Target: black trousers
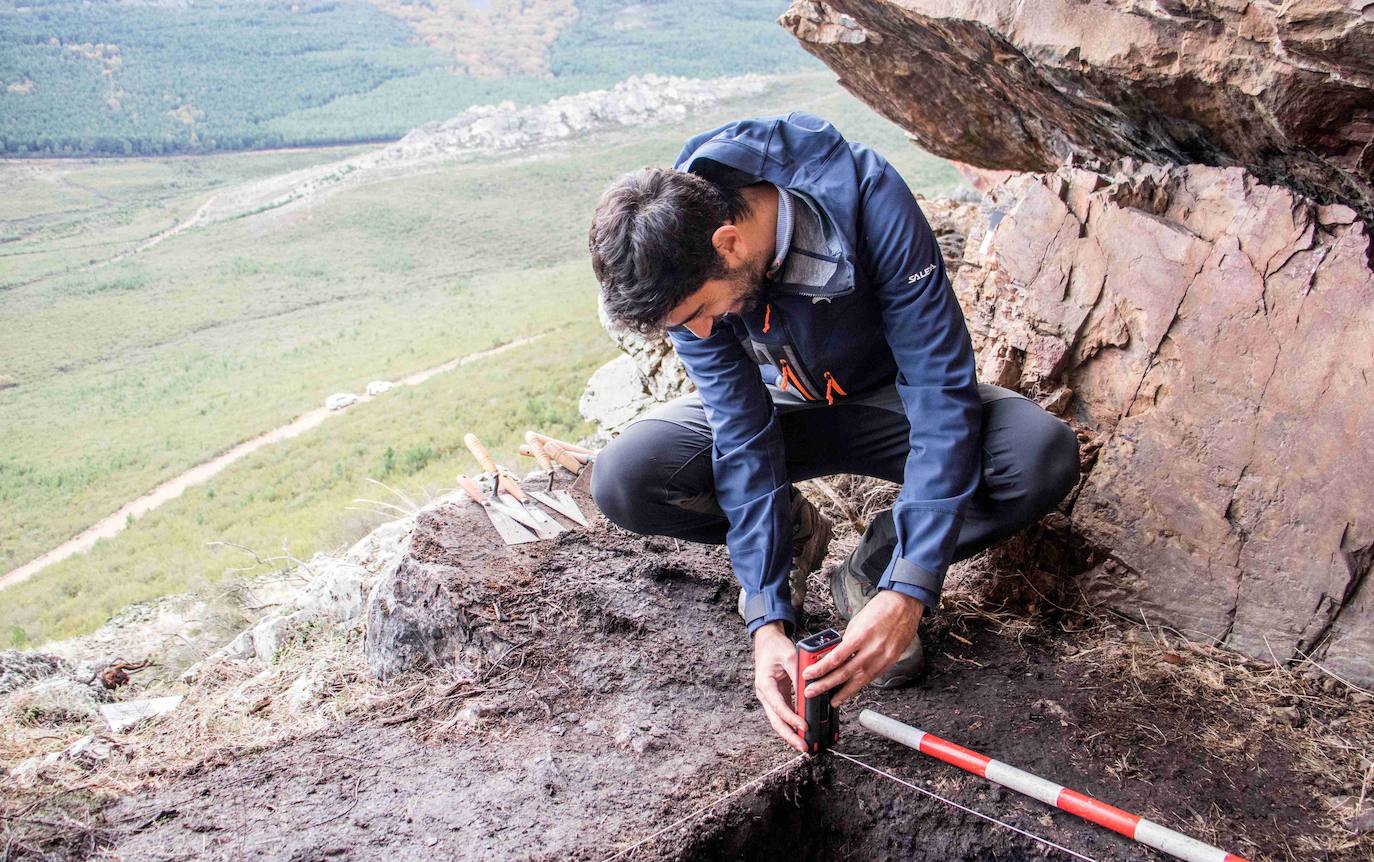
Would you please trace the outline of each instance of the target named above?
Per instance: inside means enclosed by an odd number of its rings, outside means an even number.
[[[664,405],[634,423],[599,454],[592,478],[592,494],[599,508],[614,523],[633,532],[715,544],[724,544],[728,523],[715,498],[711,461],[712,435],[699,399],[691,394]],[[1078,478],[1078,444],[1069,426],[1017,392],[980,383],[983,411],[981,481],[968,505],[953,559],[962,560],[1029,526],[1052,509],[1072,489]],[[909,449],[909,426],[894,387],[861,399],[831,405],[802,401],[770,387],[780,417],[790,478],[793,482],[841,473],[861,474],[900,483]],[[876,584],[886,568],[897,542],[890,509],[875,518],[848,562],[854,572]]]

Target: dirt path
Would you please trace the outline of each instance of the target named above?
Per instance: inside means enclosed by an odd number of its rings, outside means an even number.
[[[123,530],[129,523],[182,494],[187,488],[204,483],[227,467],[266,446],[298,436],[319,426],[332,415],[343,412],[320,407],[299,415],[289,423],[238,444],[214,458],[197,465],[166,481],[49,551],[0,577],[0,589],[23,582],[48,566],[88,550],[99,540],[113,537]],[[488,350],[466,355],[395,380],[397,386],[414,386],[463,365],[512,350],[544,337],[548,333],[540,333]],[[352,409],[377,397],[360,394]]]

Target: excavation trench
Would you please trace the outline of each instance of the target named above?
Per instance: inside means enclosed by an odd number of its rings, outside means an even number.
[[[831,862],[838,859],[939,861],[944,860],[1071,858],[1031,839],[990,823],[838,759],[824,756],[818,764],[801,770],[791,778],[772,783],[709,820],[690,834],[678,858],[687,862],[706,862],[724,859],[745,859],[763,862]],[[1015,803],[998,813],[1014,820],[1031,820],[1030,825],[1043,830],[1029,808]],[[661,847],[636,853],[646,858],[672,856]],[[1073,836],[1096,846],[1102,843],[1077,835]],[[622,858],[637,858],[633,851]]]

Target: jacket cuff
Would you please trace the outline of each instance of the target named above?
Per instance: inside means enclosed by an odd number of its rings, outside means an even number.
[[[771,622],[780,620],[784,622],[784,629],[790,635],[795,630],[796,614],[789,600],[784,597],[781,601],[764,593],[757,593],[746,598],[744,613],[750,637],[760,628]]]
[[[895,592],[911,597],[921,602],[926,607],[927,615],[935,610],[938,603],[939,595],[924,588],[894,581],[888,588]]]
[[[933,610],[936,604],[943,585],[944,573],[935,574],[901,557],[894,557],[878,586],[883,589],[892,589],[922,601],[927,607]]]

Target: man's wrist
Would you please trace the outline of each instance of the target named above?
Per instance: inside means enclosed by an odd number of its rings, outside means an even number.
[[[881,588],[880,593],[891,597],[888,601],[894,601],[904,614],[914,614],[918,619],[923,615],[926,606],[923,601],[905,592],[890,588]]]
[[[909,605],[920,606],[924,606],[921,602],[913,596],[896,589],[890,587],[880,588],[882,593],[898,597],[905,603]]]
[[[786,630],[784,621],[780,620],[775,620],[764,624],[754,631],[753,637],[756,641],[760,639],[760,635],[765,639],[776,637],[780,637],[787,638]]]

